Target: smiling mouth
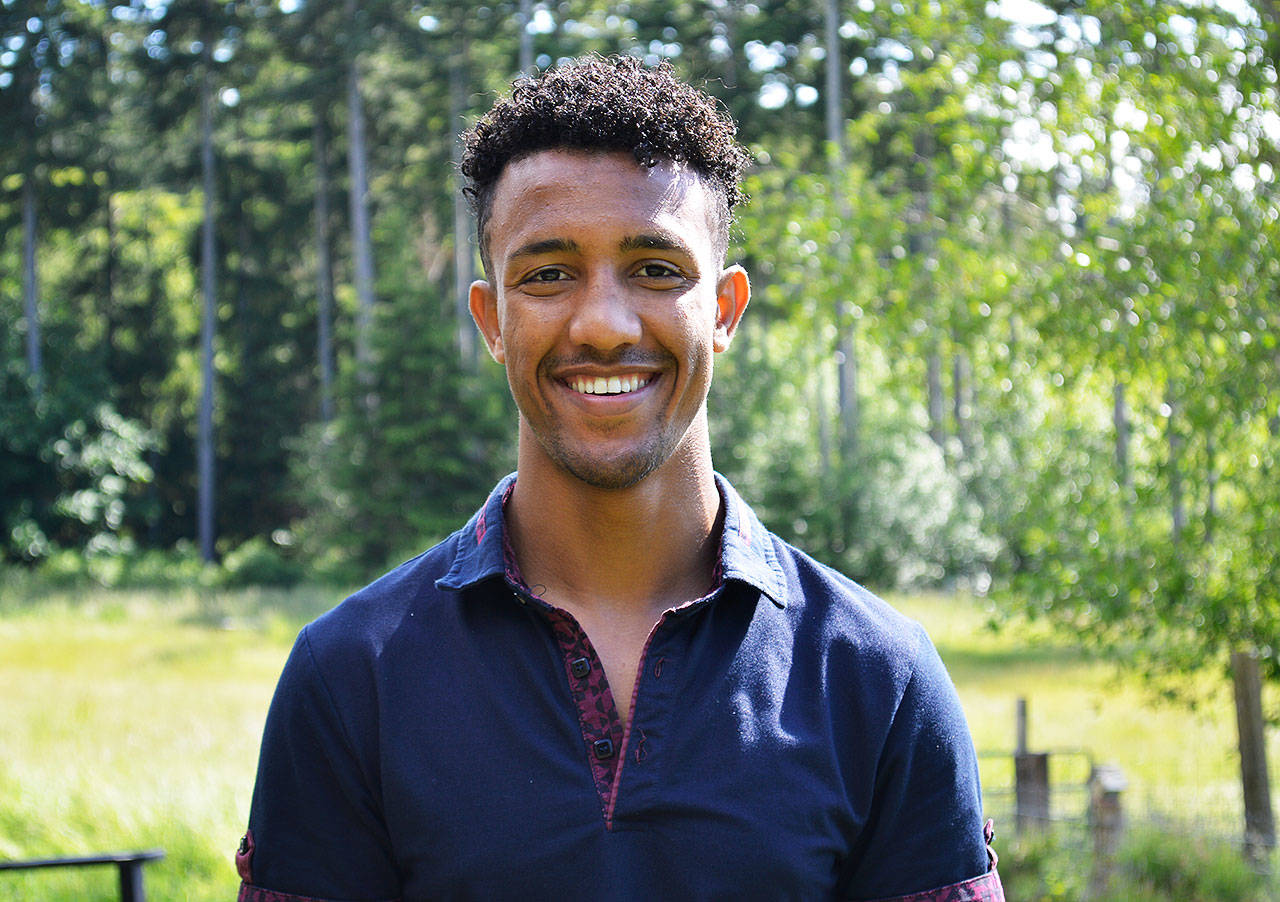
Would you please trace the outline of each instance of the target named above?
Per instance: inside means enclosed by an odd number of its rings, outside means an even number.
[[[631,393],[639,390],[649,383],[653,377],[649,375],[635,374],[631,375],[607,377],[575,377],[568,380],[568,384],[571,389],[581,394],[596,395],[618,395]]]

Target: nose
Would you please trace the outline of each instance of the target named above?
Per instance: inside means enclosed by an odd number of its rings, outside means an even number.
[[[639,343],[642,336],[642,323],[624,282],[615,273],[591,272],[575,300],[569,327],[569,338],[575,345],[591,347],[604,352]]]

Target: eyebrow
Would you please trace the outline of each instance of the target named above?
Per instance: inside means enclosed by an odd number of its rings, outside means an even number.
[[[687,245],[674,236],[656,233],[628,236],[619,241],[619,250],[624,253],[640,250],[674,251],[693,256]],[[508,259],[512,260],[552,253],[581,253],[581,246],[574,240],[562,238],[549,238],[528,243],[516,249]]]
[[[624,238],[619,245],[621,251],[626,252],[638,250],[652,250],[675,251],[691,255],[690,248],[678,239],[672,236],[661,234],[643,234]]]
[[[522,246],[514,251],[509,258],[513,260],[519,258],[539,255],[549,253],[577,253],[581,251],[578,244],[571,240],[559,238],[553,238],[532,242]]]

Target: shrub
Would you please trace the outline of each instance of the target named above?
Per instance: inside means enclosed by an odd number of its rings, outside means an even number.
[[[1089,870],[1089,856],[1081,853],[1079,836],[1071,836],[1069,829],[1064,828],[1042,833],[1025,833],[1000,842],[999,870],[1007,899],[1040,902],[1068,902],[1087,897]]]
[[[288,554],[287,549],[261,537],[254,537],[245,542],[225,556],[223,563],[223,584],[234,587],[242,587],[251,585],[285,587],[295,585],[302,581],[305,574],[303,564]]]
[[[1180,902],[1258,902],[1271,897],[1267,890],[1265,878],[1251,869],[1237,850],[1221,843],[1207,842],[1202,837],[1173,835],[1150,829],[1140,829],[1132,832],[1118,855],[1118,880],[1114,891],[1117,899],[1165,899]]]
[[[1064,902],[1085,898],[1105,902],[1259,902],[1280,897],[1274,882],[1252,870],[1237,850],[1224,843],[1209,842],[1199,835],[1164,832],[1150,827],[1131,828],[1117,855],[1107,888],[1098,895],[1091,886],[1093,860],[1087,833],[1078,825],[1062,825],[1046,834],[1023,834],[1001,844],[1000,871],[1007,898],[1035,902]]]

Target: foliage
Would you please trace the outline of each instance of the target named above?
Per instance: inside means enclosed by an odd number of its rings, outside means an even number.
[[[19,493],[16,488],[9,494],[10,502],[4,506],[6,540],[3,547],[20,559],[31,561],[42,559],[60,547],[74,548],[89,558],[126,552],[135,547],[127,516],[129,509],[145,505],[144,488],[153,476],[145,457],[158,446],[155,437],[141,425],[119,415],[110,405],[103,403],[87,418],[74,420],[39,450],[30,447],[31,433],[50,428],[53,413],[43,404],[30,417],[37,429],[14,430],[15,443],[4,443],[9,461],[25,455],[32,478]]]
[[[452,168],[457,130],[489,104],[530,51],[536,67],[591,50],[666,59],[720,97],[758,158],[731,251],[753,277],[753,306],[713,385],[711,423],[716,461],[779,533],[871,584],[988,584],[1006,616],[1029,614],[1157,677],[1224,665],[1229,650],[1252,650],[1280,682],[1280,243],[1277,4],[838,2],[834,35],[826,35],[824,3],[763,0],[680,5],[663,0],[533,2],[533,20],[521,28],[518,4],[356,3],[243,0],[39,0],[0,5],[0,558],[116,584],[144,577],[172,552],[175,573],[194,581],[365,576],[455,529],[514,460],[511,405],[497,367],[475,360],[462,294],[475,262]],[[221,569],[193,566],[200,355],[200,96],[212,100],[216,193],[215,465]],[[372,214],[373,312],[357,299],[355,214],[363,202]],[[367,114],[368,195],[355,198],[350,165],[363,149],[349,110],[353,84]],[[843,86],[827,99],[828,64]],[[25,339],[40,336],[37,371]]]
[[[1273,897],[1274,880],[1252,870],[1236,849],[1218,842],[1145,825],[1129,829],[1118,851],[1104,890],[1091,889],[1092,855],[1083,845],[1088,839],[1076,828],[1064,824],[1050,831],[1019,836],[1003,846],[999,867],[1007,898],[1051,902],[1090,898],[1105,902],[1257,902]]]
[[[290,587],[302,582],[306,574],[304,566],[295,556],[288,553],[288,547],[278,544],[277,539],[287,539],[287,536],[276,535],[270,540],[259,537],[253,537],[226,555],[221,564],[225,573],[223,584],[232,587],[264,586],[271,587]]]
[[[458,528],[483,501],[496,479],[514,467],[514,455],[506,424],[509,414],[495,383],[496,368],[467,374],[452,359],[451,334],[439,302],[417,296],[387,303],[376,322],[373,343],[375,365],[370,379],[351,369],[343,375],[356,399],[341,410],[333,423],[312,428],[298,444],[294,481],[304,516],[297,525],[299,541],[322,575],[339,579],[367,576],[418,552]]]
[[[1259,539],[1256,518],[1276,509],[1271,467],[1276,456],[1280,363],[1275,347],[1280,314],[1274,303],[1280,267],[1275,266],[1277,195],[1255,175],[1271,171],[1274,144],[1247,123],[1275,115],[1274,69],[1232,17],[1206,10],[1189,17],[1170,4],[1137,15],[1115,6],[1095,18],[1073,15],[1057,22],[1058,35],[1098,28],[1100,40],[1076,42],[1087,53],[1071,72],[1054,72],[1038,81],[1055,106],[1041,127],[1044,139],[1058,149],[1056,181],[1071,177],[1080,187],[1055,201],[1061,209],[1063,266],[1052,272],[1036,326],[1063,391],[1045,400],[1072,428],[1051,455],[1029,499],[1027,528],[1011,538],[1019,556],[1010,593],[1059,624],[1159,673],[1222,663],[1230,649],[1251,648],[1276,672],[1274,638],[1279,608],[1274,583],[1277,542]],[[1138,78],[1134,63],[1158,73],[1153,82]]]
[[[153,898],[214,899],[234,895],[237,879],[231,856],[247,815],[261,729],[273,687],[298,629],[342,598],[349,588],[302,584],[289,589],[198,587],[194,581],[127,590],[51,583],[24,566],[0,569],[0,683],[21,690],[0,695],[0,856],[31,857],[129,847],[164,847],[167,858],[147,867],[147,886]],[[1230,736],[1230,721],[1219,718],[1206,732],[1204,718],[1170,706],[1156,709],[1130,679],[1120,685],[1101,668],[1083,661],[1080,650],[1031,638],[1030,628],[994,636],[983,629],[984,605],[960,596],[910,596],[894,602],[929,627],[955,680],[980,749],[1008,745],[1013,686],[1032,695],[1033,743],[1083,743],[1122,760],[1131,776],[1148,780],[1132,797],[1149,792],[1184,802],[1205,776],[1206,758],[1229,772],[1232,764],[1210,750]],[[1009,899],[1027,900],[1063,898],[1081,899],[1089,855],[1082,842],[1063,837],[1034,855],[995,811],[1001,871]],[[113,874],[86,871],[3,876],[5,899],[118,899]],[[1213,831],[1200,816],[1195,835],[1177,834],[1162,842],[1161,858],[1180,856],[1192,869],[1236,871],[1230,852],[1205,840]],[[1099,725],[1094,707],[1104,686],[1109,727]],[[1129,761],[1153,761],[1148,774],[1129,767]],[[184,560],[200,563],[190,548]],[[1053,721],[1039,712],[1059,711]]]
[[[1150,829],[1138,829],[1128,837],[1117,857],[1120,877],[1110,895],[1117,899],[1166,899],[1181,902],[1258,902],[1270,896],[1265,878],[1250,868],[1235,849],[1211,842],[1189,841],[1183,837],[1171,837]]]
[[[1069,902],[1087,897],[1090,859],[1063,828],[1019,836],[1001,845],[999,869],[1006,896],[1011,899],[1032,900],[1036,902]]]

